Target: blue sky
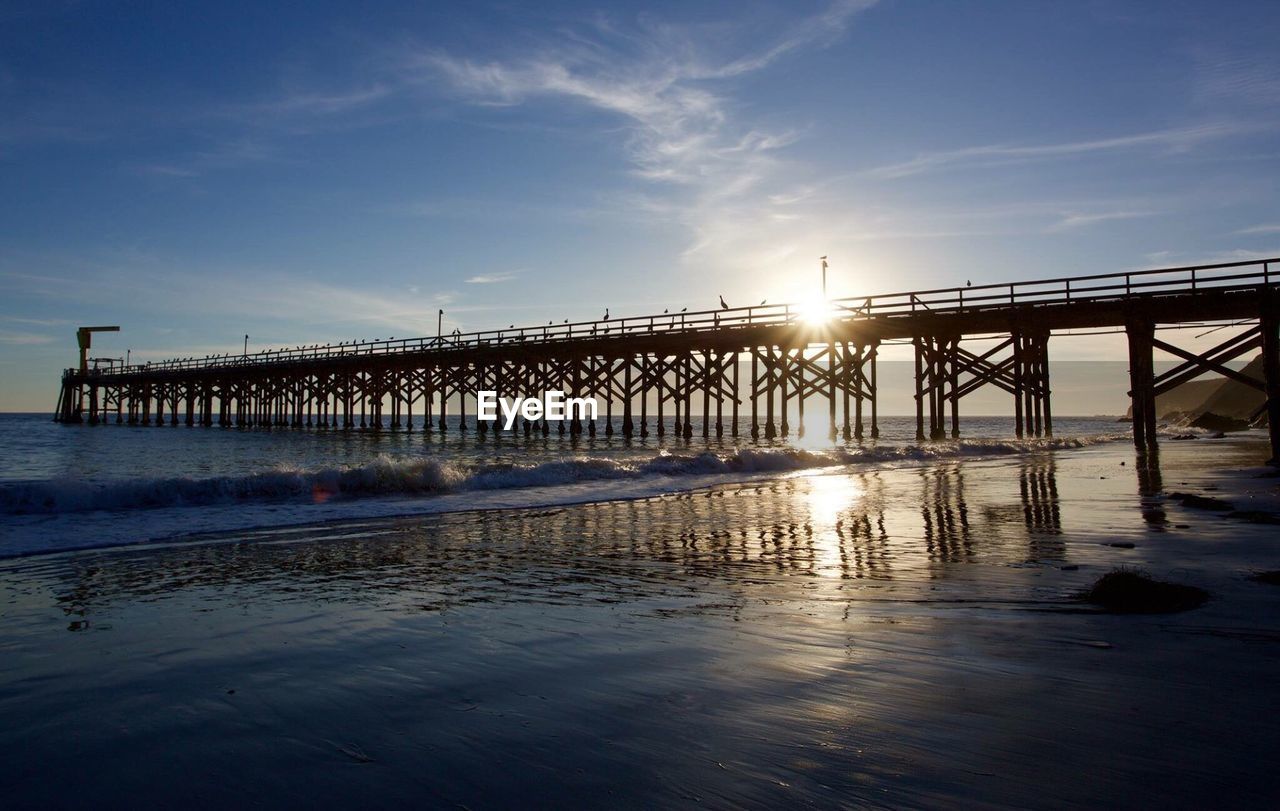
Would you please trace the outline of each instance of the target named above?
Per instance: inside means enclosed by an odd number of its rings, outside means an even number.
[[[101,338],[96,353],[152,359],[238,350],[247,332],[254,347],[434,333],[436,308],[464,330],[678,307],[808,298],[818,286],[817,256],[831,256],[831,292],[840,295],[1280,255],[1280,5],[1273,3],[931,2],[823,3],[482,4],[211,4],[59,2],[0,4],[0,410],[50,410],[60,368],[73,364],[78,324],[120,323],[123,333]],[[1060,341],[1054,357],[1115,357],[1115,342]]]

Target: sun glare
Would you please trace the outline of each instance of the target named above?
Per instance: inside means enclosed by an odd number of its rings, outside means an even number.
[[[796,307],[797,317],[804,323],[816,325],[825,323],[837,316],[837,309],[828,301],[820,297],[816,297],[800,302]]]

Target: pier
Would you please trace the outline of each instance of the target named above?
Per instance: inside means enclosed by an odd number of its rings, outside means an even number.
[[[663,435],[671,415],[678,435],[693,436],[693,415],[700,414],[702,436],[736,434],[745,417],[752,437],[770,439],[818,425],[834,440],[878,437],[877,356],[886,343],[909,344],[914,348],[917,439],[960,437],[962,399],[983,386],[997,386],[1013,399],[1017,437],[1051,436],[1053,429],[1048,347],[1051,337],[1069,330],[1122,329],[1127,336],[1134,443],[1142,450],[1156,447],[1156,396],[1185,382],[1212,372],[1262,391],[1267,400],[1253,418],[1269,423],[1273,459],[1280,459],[1280,293],[1267,260],[936,289],[830,300],[819,314],[785,304],[639,316],[428,337],[328,344],[259,352],[95,368],[66,369],[54,418],[62,423],[263,427],[447,431],[451,408],[461,431],[491,432],[497,425],[466,416],[478,390],[493,390],[506,397],[556,390],[599,401],[602,427],[594,421],[517,421],[512,432],[613,434],[616,415],[623,436]],[[1156,337],[1165,329],[1221,322],[1227,336],[1207,351],[1194,352]],[[1261,380],[1226,365],[1258,350],[1264,357]],[[1173,368],[1157,375],[1152,354],[1158,349],[1181,361]],[[967,348],[976,340],[995,344],[978,352]]]

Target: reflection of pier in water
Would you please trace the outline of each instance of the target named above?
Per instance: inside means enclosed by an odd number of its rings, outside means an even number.
[[[1065,558],[1066,548],[1062,535],[1062,525],[1055,464],[1052,455],[1025,461],[1020,468],[1019,480],[1027,538],[1032,560],[1060,560]]]
[[[973,543],[967,505],[964,492],[964,475],[962,467],[958,465],[944,468],[929,468],[921,471],[922,492],[921,497],[921,513],[926,546],[932,560],[938,563],[952,563],[961,561],[973,555]]]
[[[1154,447],[1138,452],[1135,463],[1138,479],[1140,503],[1144,519],[1155,528],[1162,528],[1167,522],[1167,516],[1163,506],[1163,478],[1161,473],[1158,447]]]
[[[302,598],[388,604],[411,610],[440,610],[480,603],[568,604],[583,600],[617,602],[654,596],[696,597],[702,583],[712,581],[734,589],[819,589],[852,597],[861,588],[944,579],[973,563],[1004,565],[1064,556],[1054,465],[1047,459],[1029,461],[1000,479],[983,478],[984,497],[973,507],[962,464],[932,469],[811,475],[645,499],[543,509],[450,514],[352,527],[292,528],[245,533],[235,542],[190,542],[137,551],[125,550],[71,556],[59,564],[71,578],[60,599],[66,613],[82,624],[95,609],[120,597],[149,600],[211,587],[248,594],[270,593],[280,603]],[[897,485],[914,477],[921,483],[917,496]]]
[[[1055,469],[1052,457],[1024,463],[1020,468],[1019,484],[1024,508],[1025,525],[1031,533],[1061,534],[1061,519]]]
[[[1048,342],[1070,330],[1123,329],[1128,337],[1134,440],[1141,449],[1156,445],[1155,397],[1203,374],[1216,373],[1265,393],[1274,455],[1280,460],[1280,286],[1265,260],[900,293],[830,301],[822,313],[807,313],[794,305],[771,305],[519,327],[457,335],[334,344],[91,369],[82,351],[81,366],[64,372],[55,419],[62,422],[242,426],[413,431],[448,431],[453,408],[458,431],[466,431],[480,390],[511,398],[555,390],[600,402],[599,415],[570,414],[554,426],[558,434],[595,435],[600,421],[605,435],[663,435],[672,414],[677,435],[692,437],[695,411],[700,411],[702,436],[736,434],[746,424],[752,437],[787,437],[792,425],[804,436],[807,402],[824,413],[820,419],[830,438],[862,439],[868,417],[870,438],[879,436],[878,354],[884,344],[907,344],[914,348],[916,439],[960,436],[960,400],[984,386],[995,386],[1012,396],[1016,435],[1052,435]],[[1244,329],[1206,352],[1194,352],[1159,339],[1156,330],[1209,322]],[[1255,379],[1225,364],[1260,349],[1264,359],[1262,379]],[[548,435],[553,428],[546,418],[515,420],[511,431]],[[1156,349],[1181,359],[1178,366],[1157,376],[1152,362]],[[481,435],[498,427],[480,420],[472,425]],[[975,339],[994,345],[971,351]]]
[[[836,533],[839,543],[842,573],[847,577],[858,578],[890,578],[893,571],[893,555],[890,549],[890,536],[886,526],[884,507],[886,497],[884,479],[879,475],[872,474],[859,476],[859,482],[865,495],[859,504],[851,506],[843,518],[836,522]]]

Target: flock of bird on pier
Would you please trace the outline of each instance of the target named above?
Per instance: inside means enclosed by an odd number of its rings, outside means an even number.
[[[396,340],[395,336],[384,338],[362,339],[333,343],[301,345],[280,349],[264,349],[254,353],[244,353],[240,355],[225,353],[205,355],[202,360],[213,360],[244,356],[249,354],[258,355],[266,355],[279,351],[295,351],[337,348]],[[732,309],[721,293],[718,298],[721,309],[726,310]],[[601,321],[606,322],[611,320],[610,308],[606,307]],[[196,360],[195,355],[170,359],[176,361],[187,361]],[[464,334],[459,328],[455,328],[449,334],[450,338]],[[688,307],[684,306],[675,315],[687,313]],[[768,299],[762,299],[757,306],[767,306]],[[672,315],[669,308],[663,308],[663,315]],[[555,326],[554,320],[548,320],[547,327]],[[508,329],[516,329],[515,323],[508,324]],[[570,319],[563,319],[562,324],[566,325],[570,323]],[[671,326],[675,326],[675,317],[673,316]],[[592,327],[592,334],[596,334],[596,328]],[[609,330],[606,326],[604,331],[607,335]],[[147,366],[152,363],[147,361]]]

